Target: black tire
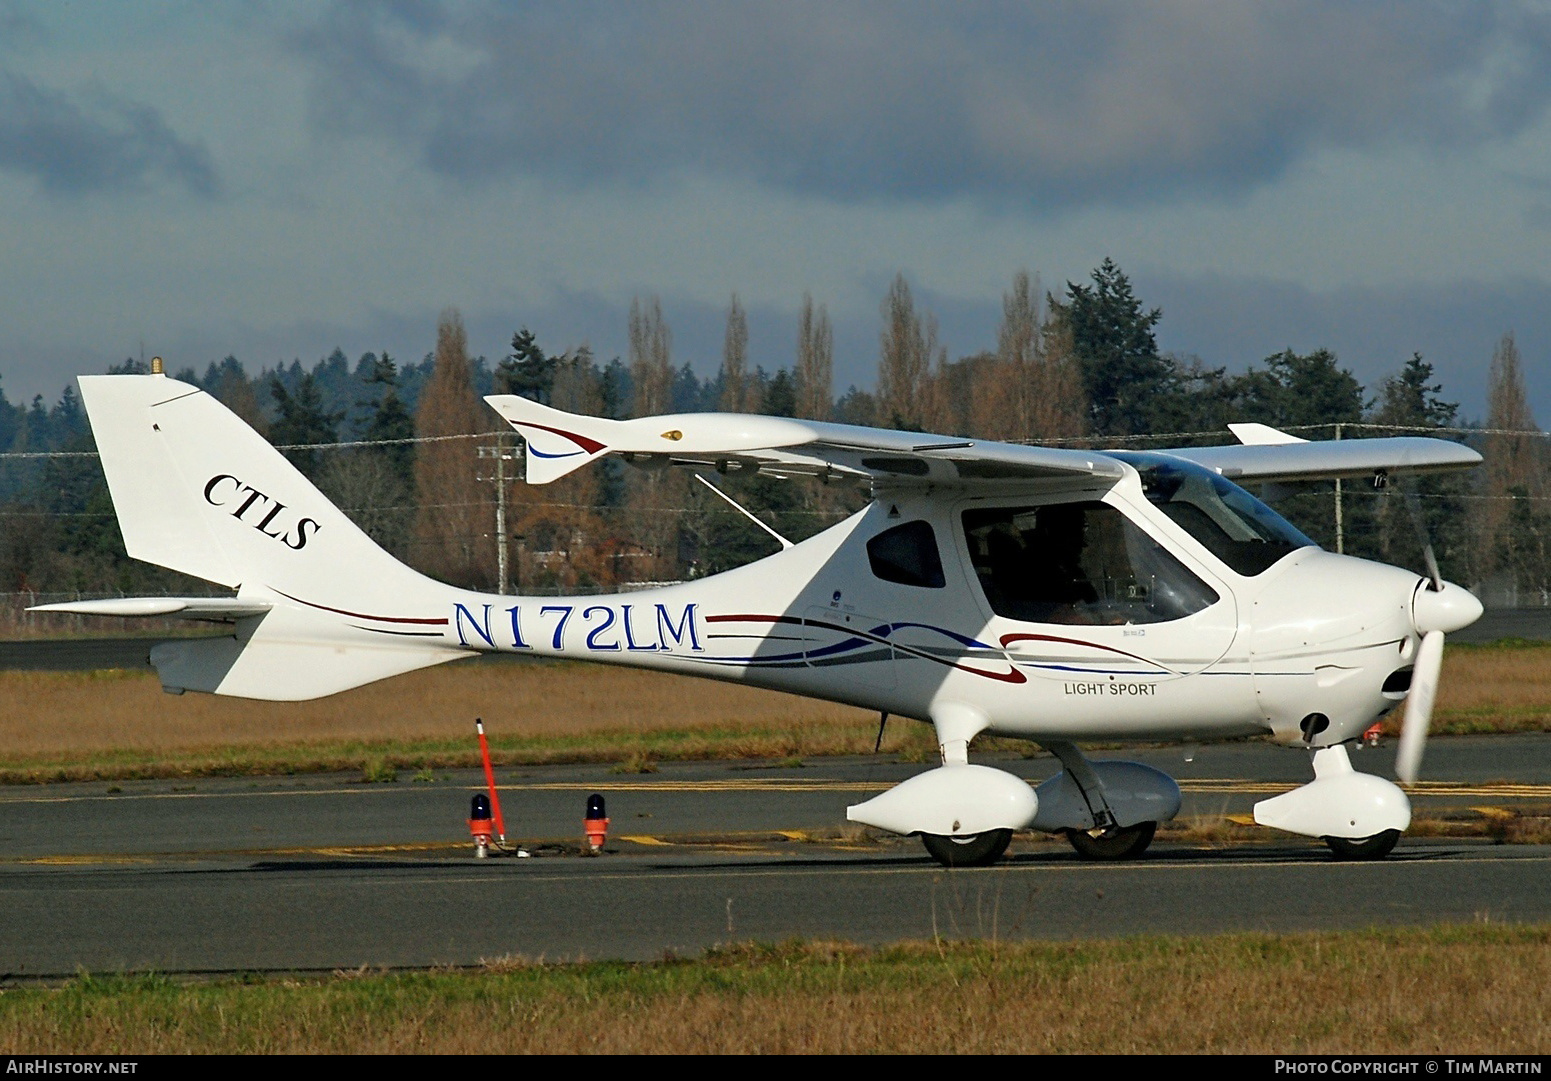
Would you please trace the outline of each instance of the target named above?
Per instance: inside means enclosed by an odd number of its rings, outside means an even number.
[[[1004,854],[1010,843],[1012,833],[1011,829],[999,829],[964,837],[953,837],[941,835],[921,834],[921,839],[928,853],[944,867],[978,867],[991,865]]]
[[[1401,834],[1399,830],[1391,829],[1366,838],[1354,839],[1327,836],[1322,838],[1337,860],[1348,861],[1377,860],[1384,858],[1395,848]]]
[[[1147,849],[1154,837],[1157,826],[1157,822],[1147,821],[1123,828],[1115,828],[1096,837],[1084,830],[1071,829],[1066,831],[1066,838],[1082,859],[1098,861],[1117,861],[1137,858]]]

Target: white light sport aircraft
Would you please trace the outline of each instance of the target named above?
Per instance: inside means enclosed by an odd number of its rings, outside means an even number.
[[[773,688],[927,721],[934,725],[942,763],[847,811],[851,820],[920,838],[944,865],[988,864],[1002,855],[1014,830],[1061,831],[1086,858],[1119,859],[1139,854],[1182,802],[1173,779],[1137,762],[1089,760],[1077,741],[1206,740],[1262,734],[1312,753],[1313,781],[1255,806],[1258,823],[1325,840],[1339,858],[1381,858],[1410,823],[1409,800],[1396,784],[1352,770],[1346,745],[1409,694],[1397,773],[1415,779],[1448,633],[1473,623],[1482,607],[1466,589],[1401,569],[1325,552],[1236,483],[1359,477],[1470,467],[1481,457],[1456,443],[1414,437],[1308,443],[1260,425],[1233,426],[1242,445],[1143,453],[1044,448],[752,415],[690,414],[619,421],[571,415],[512,395],[486,399],[526,441],[526,481],[542,485],[611,452],[636,463],[870,484],[872,503],[835,527],[750,565],[700,580],[616,596],[530,598],[473,593],[428,579],[387,555],[251,428],[199,388],[157,374],[79,379],[129,555],[235,589],[233,598],[135,598],[47,605],[40,610],[123,616],[178,616],[231,623],[230,636],[158,644],[150,653],[165,688],[278,700],[310,699],[480,652],[517,652],[640,666]],[[969,763],[969,743],[981,733],[1030,739],[1056,754],[1064,770],[1035,789],[1006,771]]]

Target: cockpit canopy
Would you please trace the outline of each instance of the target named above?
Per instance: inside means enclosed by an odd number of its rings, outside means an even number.
[[[1250,577],[1260,574],[1287,555],[1301,548],[1316,547],[1315,543],[1260,500],[1227,479],[1200,466],[1167,455],[1138,452],[1109,452],[1110,456],[1126,462],[1138,470],[1146,498],[1239,575]]]

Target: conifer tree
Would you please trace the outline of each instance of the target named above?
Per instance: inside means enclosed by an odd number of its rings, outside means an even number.
[[[1140,300],[1134,296],[1129,279],[1109,257],[1091,273],[1091,286],[1069,283],[1063,315],[1071,334],[1073,354],[1079,365],[1088,402],[1091,430],[1100,435],[1124,435],[1142,433],[1150,427],[1150,407],[1155,396],[1166,387],[1170,365],[1159,356],[1153,330],[1161,318],[1161,309],[1143,310]]]

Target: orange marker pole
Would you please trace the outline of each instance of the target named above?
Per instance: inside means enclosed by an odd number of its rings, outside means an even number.
[[[498,837],[501,842],[505,842],[504,822],[500,808],[487,740],[481,718],[476,718],[476,727],[488,790]]]

